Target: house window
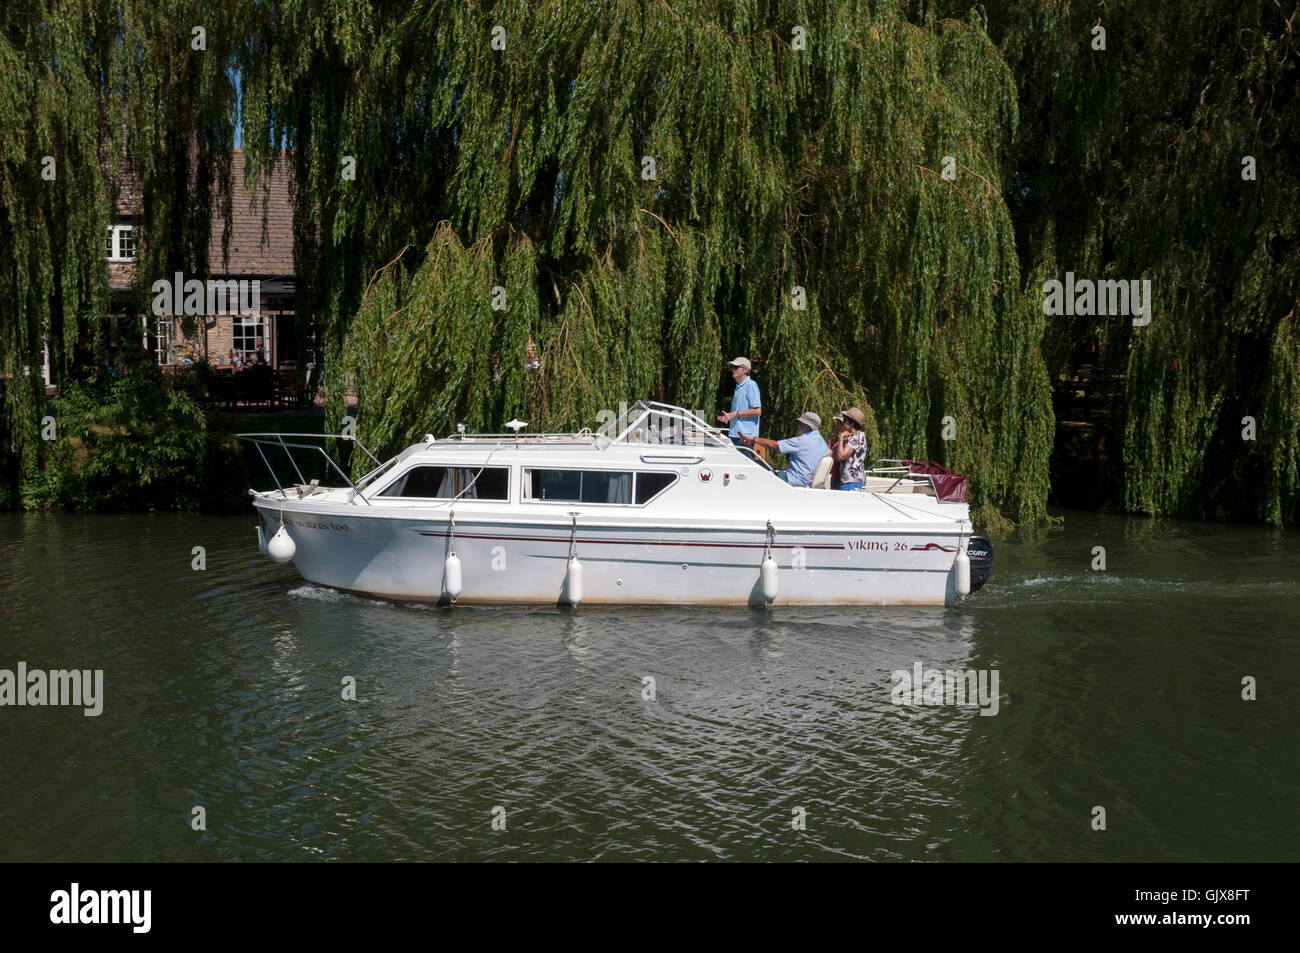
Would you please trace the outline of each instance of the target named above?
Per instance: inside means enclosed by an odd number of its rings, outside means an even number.
[[[175,320],[171,318],[160,318],[156,319],[156,348],[157,360],[160,365],[172,365],[176,363],[176,339]]]
[[[120,224],[108,227],[105,247],[107,256],[110,261],[125,262],[131,262],[136,260],[137,252],[137,240],[136,231],[133,225],[125,224]]]
[[[259,315],[254,316],[233,316],[232,340],[233,348],[240,359],[246,361],[257,359],[260,349],[262,359],[266,360],[265,345],[265,319]]]

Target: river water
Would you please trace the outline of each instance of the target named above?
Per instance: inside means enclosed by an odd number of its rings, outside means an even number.
[[[315,587],[257,554],[253,517],[0,515],[0,669],[103,669],[102,714],[89,718],[77,707],[0,707],[0,861],[33,860],[1257,860],[1299,857],[1300,718],[1297,703],[1300,533],[1064,512],[1064,525],[1027,538],[995,538],[996,570],[987,587],[958,609],[444,609],[383,604]],[[895,704],[896,687],[916,667],[998,674],[997,708]],[[207,568],[195,570],[194,546],[204,547]],[[1245,678],[1255,679],[1255,700],[1243,699]],[[1103,546],[1105,571],[1091,568]]]

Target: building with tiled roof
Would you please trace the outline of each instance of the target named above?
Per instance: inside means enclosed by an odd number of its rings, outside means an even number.
[[[300,360],[294,313],[293,209],[290,194],[291,168],[286,160],[278,161],[253,189],[245,186],[246,159],[242,150],[234,150],[231,161],[232,190],[229,243],[223,248],[226,218],[214,208],[208,252],[210,278],[206,288],[192,298],[190,284],[194,276],[182,275],[172,292],[153,298],[156,331],[145,343],[162,366],[204,360],[218,368],[259,358],[276,367]],[[105,242],[114,312],[129,315],[138,241],[148,241],[136,231],[142,208],[139,180],[124,162],[113,221]]]

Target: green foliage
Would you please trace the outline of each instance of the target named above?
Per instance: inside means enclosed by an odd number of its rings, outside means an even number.
[[[103,105],[95,71],[111,54],[109,37],[96,24],[108,5],[94,0],[74,2],[0,5],[0,376],[9,378],[2,409],[11,415],[12,440],[23,477],[33,477],[40,455],[38,423],[44,411],[44,387],[40,374],[46,340],[56,358],[74,348],[78,333],[76,319],[105,313],[107,302],[107,275],[102,245],[111,201],[99,156]]]
[[[872,413],[872,455],[930,457],[969,475],[978,519],[1042,520],[1053,431],[1049,381],[1095,345],[1124,377],[1120,439],[1128,506],[1137,512],[1205,515],[1227,504],[1241,517],[1294,524],[1300,480],[1299,281],[1295,11],[1273,1],[1087,4],[1014,0],[984,4],[834,0],[805,5],[719,0],[602,3],[333,0],[288,4],[230,0],[217,18],[200,0],[37,0],[0,8],[0,366],[18,470],[30,483],[40,460],[42,341],[48,338],[56,379],[66,380],[78,326],[101,320],[107,293],[101,241],[123,155],[135,160],[145,202],[137,288],[177,269],[205,278],[210,217],[227,208],[238,76],[241,134],[254,183],[285,150],[292,166],[298,312],[317,334],[335,424],[350,386],[358,389],[360,437],[386,450],[461,422],[491,430],[517,415],[539,430],[592,425],[599,410],[647,396],[701,409],[727,404],[732,384],[721,362],[746,353],[764,393],[764,433],[788,436],[800,411],[830,415],[853,403]],[[1041,283],[1069,270],[1088,278],[1151,278],[1157,317],[1144,329],[1118,319],[1045,319]],[[1242,417],[1257,419],[1258,441],[1241,441]],[[1256,157],[1258,180],[1241,180],[1242,156]],[[58,179],[41,179],[43,155],[58,158]],[[1106,26],[1107,50],[1091,49],[1093,25]],[[190,42],[196,25],[206,29],[205,51]],[[531,340],[542,366],[527,368]]]
[[[105,372],[88,382],[67,385],[53,403],[57,429],[46,471],[25,487],[25,504],[30,507],[41,503],[86,510],[196,509],[202,498],[204,463],[208,458],[208,425],[202,409],[194,395],[155,371],[137,370],[121,378]]]
[[[603,5],[496,4],[490,11],[426,2],[397,17],[375,10],[372,36],[332,38],[298,30],[312,53],[254,63],[253,87],[313,108],[274,112],[293,143],[328,143],[300,167],[300,187],[318,199],[305,209],[329,319],[344,373],[330,376],[336,417],[348,387],[357,387],[362,437],[386,449],[463,421],[478,429],[497,429],[513,415],[547,431],[592,425],[599,410],[647,396],[699,409],[726,405],[732,385],[722,361],[741,352],[751,357],[763,394],[766,434],[789,436],[799,413],[812,408],[826,419],[852,403],[872,411],[874,453],[935,458],[972,476],[980,516],[1035,521],[1043,516],[1052,426],[1047,380],[1037,346],[1043,319],[1021,287],[1014,235],[999,181],[1000,161],[1018,120],[1013,79],[976,17],[917,27],[892,6],[839,3],[791,12],[775,6],[701,3],[684,6],[623,2]],[[407,253],[379,273],[352,320],[358,259],[378,270],[408,243],[423,248],[431,215],[443,220],[423,254]],[[335,165],[339,153],[357,155],[358,179],[343,181]],[[323,72],[343,61],[357,82],[340,87]],[[527,339],[536,341],[541,370],[525,370]],[[492,287],[507,287],[506,311],[491,310]],[[506,50],[491,48],[492,26],[505,25]],[[956,156],[956,179],[940,175],[945,155]],[[955,420],[957,440],[942,440],[945,416]],[[419,183],[428,184],[409,203],[396,198]],[[802,26],[808,48],[795,49],[794,26]]]
[[[12,441],[22,480],[34,480],[44,451],[37,431],[46,406],[41,374],[47,345],[54,380],[68,380],[79,333],[94,329],[99,358],[105,357],[109,289],[103,238],[128,159],[140,184],[143,212],[136,281],[141,311],[152,280],[180,269],[190,276],[205,278],[214,190],[219,210],[228,210],[230,153],[235,132],[236,92],[229,68],[234,60],[233,45],[247,39],[228,15],[216,17],[210,4],[194,0],[33,0],[0,5],[0,276],[0,377],[10,377],[2,402],[12,421]],[[192,30],[200,25],[205,31],[201,50]]]
[[[1018,82],[1024,123],[1006,162],[1008,191],[1030,294],[1037,297],[1043,281],[1072,272],[1085,278],[1151,279],[1155,306],[1151,325],[1135,328],[1124,318],[1049,318],[1043,345],[1053,375],[1088,360],[1123,375],[1118,426],[1127,508],[1133,512],[1203,517],[1223,510],[1238,518],[1294,526],[1300,513],[1300,341],[1295,318],[1300,301],[1300,171],[1297,167],[1300,104],[1298,12],[1295,2],[1212,0],[1188,5],[1138,0],[1107,6],[1018,0],[988,5],[990,31],[998,38]],[[1092,49],[1095,25],[1106,28],[1106,50]],[[1243,440],[1245,417],[1256,419],[1257,440]],[[1254,158],[1256,179],[1242,178],[1246,156]]]

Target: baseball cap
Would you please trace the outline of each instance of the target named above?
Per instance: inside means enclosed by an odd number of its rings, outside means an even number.
[[[729,366],[737,366],[742,367],[748,370],[752,369],[750,360],[746,357],[741,356],[736,358],[732,361],[728,362]]]

